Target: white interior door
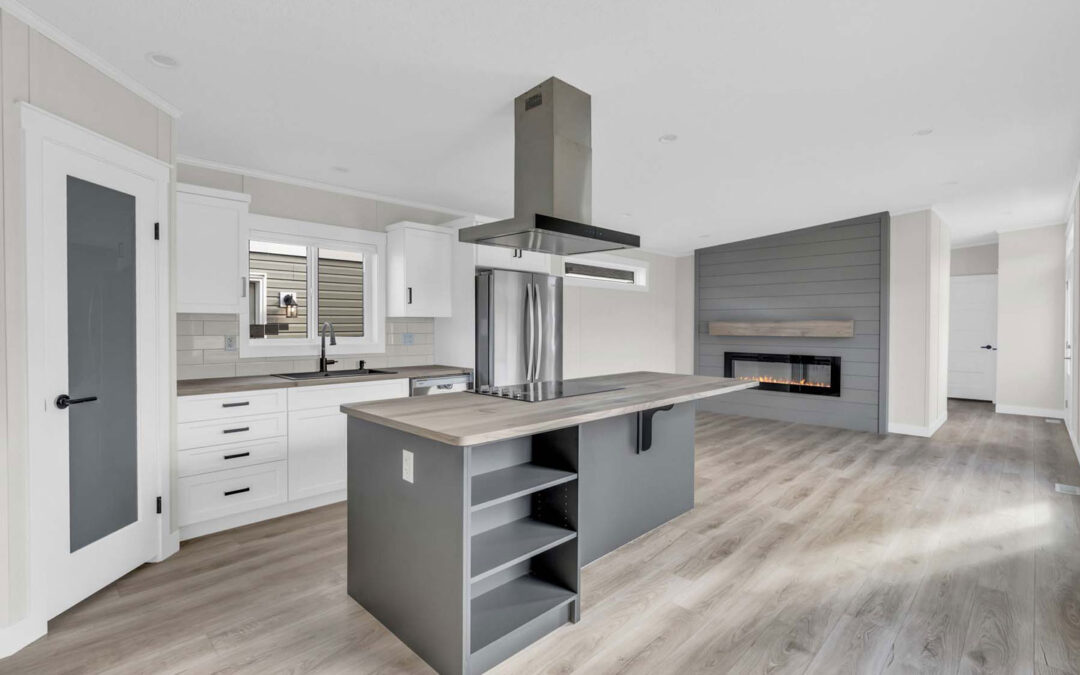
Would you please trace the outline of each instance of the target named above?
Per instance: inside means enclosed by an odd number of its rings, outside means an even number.
[[[1065,421],[1070,432],[1075,438],[1077,418],[1075,410],[1072,355],[1075,315],[1074,309],[1075,277],[1074,271],[1075,259],[1074,240],[1075,214],[1072,214],[1066,232],[1065,327],[1064,351],[1065,415]]]
[[[160,525],[155,502],[159,493],[160,391],[160,362],[168,359],[159,346],[159,278],[161,241],[155,241],[155,223],[159,218],[159,186],[155,179],[64,145],[44,143],[41,158],[41,196],[43,304],[40,308],[46,359],[30,366],[45,383],[38,452],[43,452],[43,490],[48,493],[48,531],[33,536],[46,536],[48,575],[46,609],[51,618],[158,554]]]
[[[997,275],[973,275],[967,276],[951,277],[950,304],[948,397],[995,401],[996,379]]]

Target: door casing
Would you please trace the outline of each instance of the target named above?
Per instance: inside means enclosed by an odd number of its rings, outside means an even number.
[[[140,391],[140,399],[145,398],[154,422],[145,437],[156,459],[152,479],[162,500],[162,511],[156,525],[156,553],[149,561],[161,560],[178,550],[178,532],[171,532],[170,519],[171,425],[174,388],[172,377],[174,357],[171,345],[169,230],[171,166],[27,103],[19,103],[25,165],[25,197],[27,313],[26,322],[28,385],[28,519],[29,559],[27,615],[20,622],[20,635],[31,641],[44,634],[49,617],[50,555],[63,548],[69,535],[57,518],[58,508],[51,500],[56,490],[56,452],[49,453],[49,444],[55,441],[51,424],[57,387],[45,375],[52,360],[68,356],[50,353],[47,339],[50,281],[46,277],[46,258],[54,253],[47,249],[45,199],[51,169],[48,158],[57,147],[137,175],[154,183],[153,216],[158,238],[151,262],[153,306],[154,344],[145,346],[154,358],[140,359],[139,368],[149,368],[150,391]]]

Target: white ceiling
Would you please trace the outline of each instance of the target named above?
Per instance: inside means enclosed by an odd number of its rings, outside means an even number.
[[[800,0],[680,0],[529,0],[305,0],[23,0],[31,9],[184,112],[179,124],[179,153],[497,217],[512,214],[513,97],[554,74],[593,96],[594,223],[640,233],[647,249],[677,252],[884,210],[898,213],[934,205],[950,225],[955,246],[993,237],[993,232],[1061,222],[1080,156],[1080,3],[1075,0]],[[143,57],[150,51],[165,52],[182,62],[176,71],[154,67]],[[678,142],[661,145],[659,135],[677,133]]]

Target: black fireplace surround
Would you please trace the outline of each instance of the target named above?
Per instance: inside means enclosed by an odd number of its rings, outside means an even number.
[[[830,356],[726,352],[724,356],[724,373],[725,377],[759,382],[759,389],[792,393],[839,397],[841,393],[841,358]]]

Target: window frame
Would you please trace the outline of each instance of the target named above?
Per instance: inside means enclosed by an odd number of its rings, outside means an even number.
[[[276,340],[250,339],[250,311],[248,301],[242,304],[239,320],[238,348],[241,358],[256,358],[319,355],[321,342],[318,333],[318,292],[317,257],[319,248],[356,252],[363,255],[364,265],[363,295],[364,299],[364,337],[338,337],[336,346],[326,345],[327,355],[370,354],[384,353],[386,349],[385,326],[386,317],[385,280],[386,233],[285,218],[248,214],[239,230],[240,268],[246,284],[250,273],[249,255],[250,241],[299,245],[307,248],[307,337]]]
[[[619,255],[604,253],[594,253],[562,257],[560,262],[559,271],[564,280],[564,285],[636,292],[647,292],[649,288],[649,261]],[[617,270],[631,271],[634,275],[633,283],[621,281],[575,276],[566,274],[566,263],[573,263]]]

